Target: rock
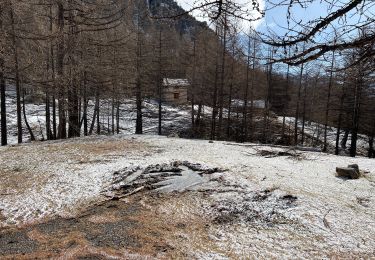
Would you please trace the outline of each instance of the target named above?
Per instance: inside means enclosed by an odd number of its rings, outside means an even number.
[[[359,170],[355,169],[356,168],[342,167],[336,167],[336,171],[337,177],[343,177],[351,179],[358,179],[360,176]]]
[[[171,138],[179,138],[179,137],[178,133],[174,132],[170,134],[166,137]]]
[[[359,166],[356,164],[355,164],[348,165],[348,168],[352,168],[355,169],[359,174],[360,170],[359,172]]]
[[[210,140],[209,143],[214,143],[214,141],[212,140]]]

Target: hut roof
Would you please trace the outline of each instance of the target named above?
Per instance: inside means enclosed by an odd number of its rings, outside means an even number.
[[[163,81],[163,86],[168,87],[172,86],[175,87],[188,87],[190,85],[187,79],[176,79],[168,78],[164,78]]]

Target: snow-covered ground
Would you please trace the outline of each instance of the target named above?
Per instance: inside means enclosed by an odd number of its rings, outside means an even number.
[[[120,135],[104,137],[89,137],[56,142],[47,142],[0,148],[0,220],[2,226],[20,225],[53,217],[57,215],[72,216],[81,209],[105,198],[103,194],[111,188],[116,173],[136,169],[145,169],[149,166],[180,161],[200,164],[209,168],[220,168],[221,172],[212,183],[204,182],[179,195],[175,194],[159,207],[155,217],[170,222],[194,220],[191,224],[193,228],[185,232],[179,230],[178,236],[183,242],[174,237],[169,237],[168,243],[189,258],[215,259],[222,258],[336,258],[375,258],[375,161],[371,159],[342,157],[320,153],[296,151],[253,144],[238,144],[227,142],[213,142],[153,136]],[[363,177],[357,180],[346,180],[335,177],[335,167],[347,165],[357,163],[363,172]]]
[[[314,122],[306,121],[304,128],[304,132],[308,135],[315,140],[319,140],[321,141],[320,145],[322,145],[322,141],[324,140],[324,125]],[[358,134],[357,146],[358,152],[366,156],[369,146],[368,141],[368,137],[364,135]],[[328,145],[334,148],[336,144],[337,128],[328,126],[327,131],[327,139]],[[286,117],[285,119],[287,125],[294,129],[295,119],[294,117]],[[302,120],[298,120],[298,127],[299,131],[302,131]],[[351,135],[349,134],[347,142],[347,146],[349,149],[351,140]],[[344,136],[345,132],[342,128],[340,134],[340,142]],[[283,122],[283,117],[278,117],[279,122]],[[345,151],[342,150],[340,154],[345,155]],[[341,150],[341,145],[340,148]]]
[[[178,107],[167,104],[163,104],[162,109],[162,130],[168,134],[175,132],[180,132],[189,127],[191,122],[189,107]],[[37,140],[44,140],[46,137],[45,122],[45,104],[38,104],[26,103],[26,111],[27,119]],[[119,126],[121,134],[132,134],[135,132],[136,106],[134,99],[124,99],[120,101],[120,117]],[[147,99],[143,103],[143,129],[145,134],[156,134],[158,131],[158,105],[156,101]],[[8,91],[6,100],[7,112],[7,116],[8,144],[17,144],[17,129],[16,106],[14,95]],[[111,129],[111,112],[112,114],[111,100],[102,100],[100,106],[100,118],[101,128],[104,134],[108,131],[108,122]],[[88,108],[88,124],[90,128],[94,108],[94,101],[90,100]],[[22,115],[24,141],[29,142],[30,136],[25,124],[24,119]],[[58,116],[58,109],[56,112]],[[95,125],[94,132],[96,128]],[[51,114],[52,116],[52,107]]]
[[[174,106],[167,104],[163,104],[162,109],[162,124],[163,134],[166,135],[173,133],[184,133],[188,132],[191,124],[191,106]],[[44,140],[46,137],[45,122],[45,104],[36,104],[26,103],[26,109],[27,119],[37,140]],[[119,128],[121,134],[132,134],[135,132],[136,106],[134,99],[123,99],[120,103],[120,113]],[[158,103],[154,100],[145,99],[143,103],[143,130],[145,134],[157,134],[158,130]],[[14,95],[8,91],[7,105],[8,137],[8,144],[17,144],[17,132],[16,107]],[[112,114],[111,100],[101,100],[100,120],[102,132],[105,135],[111,127]],[[324,126],[314,122],[305,122],[304,132],[314,140],[320,140],[318,142],[306,144],[308,145],[322,146],[322,141],[324,138]],[[357,146],[357,150],[360,155],[366,155],[369,146],[368,141],[368,137],[364,135],[358,135]],[[327,138],[330,150],[332,153],[336,142],[336,135],[337,129],[333,127],[328,127]],[[94,101],[90,100],[88,108],[88,124],[90,128],[94,110]],[[29,142],[30,136],[25,125],[23,117],[22,117],[24,141]],[[293,130],[295,119],[292,117],[286,117],[286,124]],[[203,112],[205,114],[211,116],[212,112],[212,108],[204,105]],[[282,124],[283,118],[279,116],[272,119],[274,124]],[[299,120],[298,126],[300,132],[302,129],[302,120]],[[347,146],[350,147],[351,135],[348,136]],[[340,150],[340,155],[347,155],[349,152]],[[261,100],[257,100],[256,106],[261,107]],[[340,142],[344,134],[344,130],[341,130],[340,137]],[[234,105],[240,104],[240,101],[234,99]],[[224,109],[223,114],[225,118],[228,111]],[[254,120],[262,121],[263,117],[259,118],[254,118]],[[198,111],[198,106],[195,106],[195,110]],[[93,132],[95,134],[96,125]]]

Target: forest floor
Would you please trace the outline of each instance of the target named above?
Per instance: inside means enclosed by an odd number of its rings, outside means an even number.
[[[40,142],[0,148],[0,259],[56,258],[61,259],[130,259],[181,258],[216,259],[241,258],[368,258],[375,257],[375,161],[367,158],[352,158],[253,144],[241,144],[149,136],[120,135],[81,138],[62,141]],[[335,176],[335,167],[347,165],[357,163],[362,171],[362,178],[355,180],[340,179]]]

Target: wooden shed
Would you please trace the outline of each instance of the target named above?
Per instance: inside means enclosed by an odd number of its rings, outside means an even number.
[[[163,102],[170,103],[168,104],[181,105],[186,104],[188,101],[188,88],[190,84],[187,79],[178,79],[164,78],[163,81],[163,87],[162,98]]]

